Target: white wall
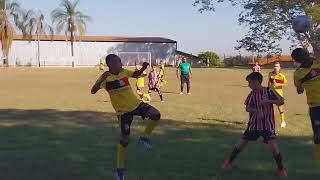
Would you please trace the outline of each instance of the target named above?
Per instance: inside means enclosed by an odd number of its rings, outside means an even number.
[[[75,66],[95,66],[99,64],[100,58],[110,53],[115,53],[121,51],[132,52],[132,45],[136,46],[145,51],[145,49],[150,50],[152,58],[156,58],[158,52],[155,52],[157,48],[157,44],[153,44],[151,48],[150,43],[132,43],[110,42],[74,42],[74,57],[71,56],[71,47],[70,42],[60,41],[40,41],[40,62],[41,66],[72,66],[73,60]],[[24,41],[14,41],[10,49],[9,58],[9,66],[38,66],[37,53],[37,42],[33,41],[32,42]],[[166,54],[167,63],[170,64],[174,62],[175,44],[171,43],[164,44],[160,43],[158,51],[163,45],[168,46],[168,47],[166,52],[162,52],[159,54]],[[127,48],[127,44],[131,46]]]

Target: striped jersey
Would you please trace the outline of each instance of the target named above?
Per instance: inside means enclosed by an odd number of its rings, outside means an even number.
[[[282,98],[271,88],[269,87],[264,87],[260,90],[256,91],[251,91],[246,100],[244,104],[245,104],[247,108],[251,108],[259,110],[263,110],[262,111],[264,115],[263,118],[259,118],[257,114],[255,113],[249,113],[249,120],[247,130],[252,131],[261,130],[265,130],[274,131],[275,127],[275,122],[273,104],[263,105],[264,106],[259,105],[259,103],[262,99],[277,100]]]

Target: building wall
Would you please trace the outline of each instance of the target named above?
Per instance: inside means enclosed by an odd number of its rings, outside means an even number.
[[[126,43],[118,42],[74,42],[74,57],[71,56],[71,47],[70,42],[60,41],[40,41],[40,62],[41,66],[72,66],[72,62],[76,66],[95,66],[99,64],[101,58],[102,58],[109,53],[130,52],[149,52],[150,56],[150,60],[153,65],[160,59],[162,59],[168,64],[174,64],[174,58],[176,47],[176,43],[138,43],[124,42]],[[37,53],[37,42],[33,41],[32,42],[24,41],[14,41],[10,49],[9,58],[9,66],[38,66]],[[123,60],[125,65],[134,65],[134,60],[138,55],[132,54],[128,60],[128,58]]]

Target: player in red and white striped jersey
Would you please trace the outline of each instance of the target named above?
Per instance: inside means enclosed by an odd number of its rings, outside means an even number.
[[[246,111],[249,112],[249,120],[247,128],[244,133],[240,140],[235,146],[228,160],[224,161],[223,168],[226,169],[231,167],[233,161],[236,157],[243,149],[247,145],[249,141],[255,141],[261,136],[265,143],[269,144],[271,148],[273,156],[277,164],[280,176],[285,178],[287,175],[282,163],[282,158],[277,144],[275,130],[275,124],[274,115],[273,104],[279,105],[284,104],[284,99],[275,92],[275,91],[268,87],[263,87],[261,84],[264,77],[258,72],[254,72],[247,76],[246,80],[249,82],[249,86],[252,90],[248,96],[245,102],[246,107]]]

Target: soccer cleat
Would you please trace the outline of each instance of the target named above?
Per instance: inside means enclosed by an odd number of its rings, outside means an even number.
[[[232,167],[232,163],[228,160],[224,161],[222,168],[224,169],[228,169]]]
[[[122,168],[117,168],[116,171],[116,180],[124,180],[124,169]]]
[[[280,170],[279,171],[279,176],[282,177],[287,177],[288,176],[286,171],[284,170],[286,169],[282,169]]]
[[[163,103],[164,103],[164,100],[160,101]]]
[[[186,94],[191,95],[191,93],[189,92]]]
[[[185,93],[181,92],[178,94],[182,95]]]
[[[138,141],[138,143],[143,145],[144,147],[148,149],[152,149],[152,145],[150,139],[149,138],[141,137],[140,137]]]
[[[280,126],[281,128],[285,128],[286,126],[286,122],[284,121],[282,121]]]

